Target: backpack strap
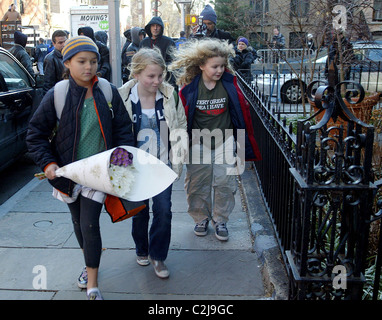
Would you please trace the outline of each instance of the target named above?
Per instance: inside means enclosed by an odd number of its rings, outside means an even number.
[[[56,111],[56,115],[58,120],[60,119],[65,102],[67,93],[69,88],[69,80],[66,79],[59,82],[55,84],[54,89],[54,103]]]
[[[60,119],[65,103],[66,97],[69,87],[69,80],[66,79],[59,82],[54,86],[54,103],[56,111],[56,115],[58,120]],[[112,97],[113,97],[112,89],[110,84],[106,79],[102,78],[98,78],[98,85],[101,90],[103,93],[109,106],[111,106]],[[112,112],[112,107],[110,107],[110,108]]]
[[[99,77],[98,80],[98,85],[103,93],[105,97],[107,102],[111,104],[112,98],[113,97],[111,85],[108,80]]]

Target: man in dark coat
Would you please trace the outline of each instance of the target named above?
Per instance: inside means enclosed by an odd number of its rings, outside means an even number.
[[[208,3],[199,15],[203,17],[203,24],[206,28],[203,32],[204,36],[213,38],[217,38],[223,40],[228,40],[229,43],[233,43],[235,40],[231,35],[230,33],[216,28],[217,18],[216,12],[214,10]],[[202,32],[200,31],[197,25],[197,27],[193,29],[193,32],[195,36],[197,32]]]
[[[109,50],[107,46],[100,41],[96,40],[95,38],[93,29],[90,27],[82,27],[78,29],[78,35],[83,35],[88,37],[92,39],[96,44],[98,48],[100,56],[100,60],[98,64],[97,76],[99,76],[106,79],[106,80],[110,81],[111,73],[111,66],[109,60]]]
[[[67,39],[67,33],[63,30],[56,30],[52,35],[52,42],[54,50],[47,54],[44,60],[43,66],[44,74],[44,81],[43,90],[44,94],[58,82],[63,79],[63,75],[65,68],[63,62],[63,58],[61,52],[64,46]]]
[[[25,47],[27,43],[27,35],[26,35],[19,31],[15,31],[14,36],[14,41],[15,45],[11,48],[10,47],[9,52],[15,56],[26,69],[33,77],[35,73],[33,70],[32,63],[31,59],[28,53],[26,52]]]
[[[175,43],[172,39],[168,37],[163,35],[164,31],[164,24],[161,17],[153,17],[149,23],[145,27],[145,31],[148,36],[140,42],[140,48],[145,47],[152,48],[155,46],[159,48],[165,61],[167,65],[171,62],[170,47],[176,47]]]

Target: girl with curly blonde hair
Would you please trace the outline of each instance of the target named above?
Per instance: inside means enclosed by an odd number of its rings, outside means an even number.
[[[173,71],[179,86],[183,86],[179,93],[184,106],[187,119],[187,128],[190,139],[189,160],[185,181],[188,205],[188,212],[195,222],[194,232],[198,237],[207,235],[209,221],[211,221],[217,238],[222,241],[228,240],[228,231],[226,224],[235,204],[234,196],[237,188],[234,172],[235,163],[227,160],[227,154],[234,155],[236,151],[235,142],[239,130],[245,133],[239,148],[245,148],[245,156],[247,160],[260,160],[261,156],[255,139],[249,111],[249,106],[237,84],[236,78],[229,63],[229,59],[234,53],[232,45],[217,39],[207,38],[201,40],[189,41],[177,51],[173,53],[174,59],[169,69]]]
[[[228,58],[234,54],[233,46],[217,39],[206,38],[201,40],[190,40],[183,45],[181,50],[174,50],[173,57],[174,55],[174,60],[168,70],[172,70],[177,80],[177,84],[180,86],[188,84],[198,75],[202,73],[200,66],[204,64],[207,59],[214,57],[222,57],[226,59],[225,67],[229,72],[234,73],[233,69],[229,63],[229,59]]]

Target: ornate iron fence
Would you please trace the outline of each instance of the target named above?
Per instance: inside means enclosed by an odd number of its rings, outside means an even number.
[[[287,268],[290,281],[290,299],[362,299],[366,279],[365,270],[369,256],[368,252],[370,223],[380,218],[381,214],[374,214],[373,205],[377,190],[382,183],[374,183],[372,163],[374,128],[357,119],[347,107],[341,95],[349,102],[351,96],[358,96],[359,103],[364,97],[363,87],[351,81],[338,82],[335,66],[330,65],[328,82],[314,81],[307,88],[309,100],[316,105],[318,110],[312,117],[298,121],[297,134],[293,134],[293,126],[289,125],[276,114],[269,103],[264,104],[263,93],[238,75],[239,83],[251,107],[251,114],[257,140],[264,160],[254,163],[256,173],[259,179],[261,192],[271,218]],[[379,239],[373,299],[377,299],[380,279],[382,243]],[[313,118],[323,114],[321,121],[314,125],[310,122]],[[343,124],[338,124],[337,119],[341,120]]]

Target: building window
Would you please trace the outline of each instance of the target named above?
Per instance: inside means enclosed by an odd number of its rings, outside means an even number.
[[[257,17],[264,17],[269,11],[269,1],[267,0],[252,0],[250,1],[250,5],[253,9],[254,7],[254,15]]]
[[[310,5],[309,0],[291,0],[290,5],[290,16],[293,17],[307,17],[309,12]]]
[[[374,0],[374,4],[373,9],[374,7],[373,16],[373,20],[376,21],[382,21],[382,0]]]

